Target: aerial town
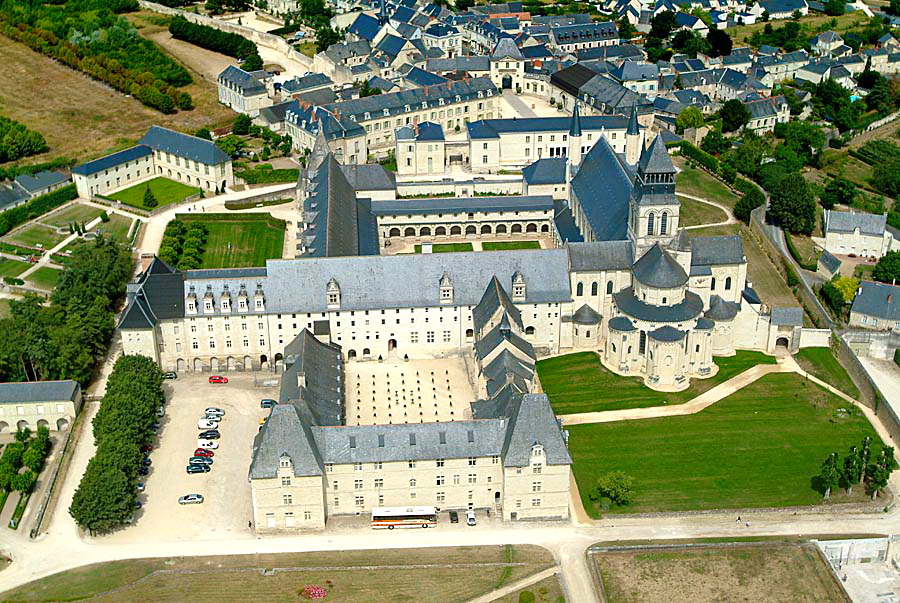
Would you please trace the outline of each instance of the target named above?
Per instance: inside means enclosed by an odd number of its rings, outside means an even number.
[[[172,602],[208,596],[227,602],[517,603],[900,602],[900,202],[900,0],[579,0],[478,3],[473,0],[0,0],[0,374],[0,601]]]

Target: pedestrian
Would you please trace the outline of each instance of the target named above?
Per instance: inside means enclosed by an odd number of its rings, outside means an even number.
[[[252,528],[252,521],[248,521],[248,529]]]
[[[741,520],[741,517],[739,516],[737,516],[736,521],[738,524]]]
[[[745,527],[749,528],[750,524],[751,523],[747,522],[745,523]]]

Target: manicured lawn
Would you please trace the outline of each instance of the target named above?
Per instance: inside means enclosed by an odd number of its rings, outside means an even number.
[[[830,348],[803,348],[794,357],[803,369],[855,399],[859,399],[860,394],[858,389],[844,367],[840,364]]]
[[[84,223],[86,224],[95,218],[101,215],[104,210],[83,204],[77,203],[69,206],[51,216],[41,219],[41,222],[51,226],[58,227],[67,226],[73,222]]]
[[[541,249],[540,241],[509,241],[507,242],[486,242],[482,243],[482,249],[486,251],[501,250]]]
[[[872,274],[874,270],[875,266],[872,264],[858,264],[854,270],[854,276],[862,280],[873,280]]]
[[[47,290],[53,290],[61,273],[61,270],[48,267],[41,267],[27,277],[26,281],[33,283],[36,287]]]
[[[101,232],[106,236],[116,238],[121,241],[125,241],[132,223],[132,219],[128,217],[117,214],[110,214],[110,220],[105,223],[101,222],[94,231]]]
[[[677,192],[683,193],[707,199],[711,201],[717,202],[732,208],[736,205],[739,197],[730,191],[723,183],[700,168],[690,168],[684,160],[676,157],[672,159],[676,166],[683,169],[676,177],[676,188]]]
[[[30,602],[86,600],[106,591],[115,591],[97,598],[110,603],[129,603],[137,601],[172,603],[209,598],[221,603],[277,603],[305,600],[297,592],[309,585],[325,587],[327,603],[392,603],[402,601],[421,603],[463,602],[490,592],[500,584],[508,584],[554,565],[550,552],[537,546],[517,546],[513,547],[495,546],[392,550],[388,549],[346,552],[241,555],[214,557],[182,557],[126,560],[91,565],[53,575],[1,594],[2,601]],[[262,568],[287,568],[270,575],[263,575]],[[417,563],[431,567],[408,567]]]
[[[644,385],[642,378],[620,376],[605,368],[594,352],[584,352],[549,358],[538,362],[537,369],[542,388],[549,397],[555,413],[561,415],[589,412],[679,404],[686,402],[717,385],[758,364],[775,364],[775,358],[758,352],[738,351],[734,357],[723,357],[714,359],[719,368],[717,375],[707,379],[692,379],[690,387],[682,392],[666,393],[654,391]]]
[[[246,219],[234,220],[201,220],[208,227],[208,237],[200,268],[208,269],[264,266],[267,259],[277,259],[282,257],[285,231],[284,223],[276,220],[266,214],[246,214]],[[280,227],[275,226],[278,222],[282,223]]]
[[[17,276],[26,270],[31,265],[26,262],[14,260],[6,258],[0,258],[0,278],[10,276],[14,277]]]
[[[40,245],[45,249],[51,248],[64,239],[67,235],[57,233],[55,229],[38,223],[32,223],[13,234],[6,237],[6,240],[11,243],[32,247]]]
[[[432,245],[432,253],[458,252],[473,251],[472,243],[465,243],[441,243]],[[415,247],[415,253],[422,253],[422,246],[418,244]]]
[[[199,188],[183,184],[179,182],[162,177],[157,177],[106,196],[129,205],[148,210],[156,208],[147,208],[143,203],[145,191],[148,186],[154,195],[158,203],[157,207],[179,202],[185,198],[200,192]]]
[[[569,426],[569,448],[574,461],[574,472],[586,510],[596,517],[599,512],[587,495],[600,476],[617,469],[635,478],[633,505],[612,512],[643,512],[788,506],[818,504],[823,496],[812,486],[822,461],[834,450],[842,454],[869,435],[880,448],[879,438],[861,412],[829,392],[793,373],[769,374],[699,413],[688,416]],[[832,502],[849,500],[843,493],[832,493]],[[866,495],[857,488],[853,500],[863,500]],[[849,409],[852,414],[838,412],[838,408]]]
[[[685,227],[698,225],[713,224],[726,221],[728,217],[722,210],[715,206],[684,197],[677,197],[680,202],[679,225]]]

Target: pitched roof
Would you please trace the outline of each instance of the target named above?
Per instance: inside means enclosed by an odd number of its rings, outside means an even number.
[[[34,174],[21,174],[15,178],[15,183],[31,195],[49,187],[69,181],[69,176],[60,172],[46,171],[41,171]]]
[[[839,233],[852,233],[858,228],[861,234],[876,236],[882,236],[886,227],[886,215],[882,214],[877,214],[849,212],[842,212],[830,210],[825,210],[825,231]]]
[[[347,32],[357,35],[357,36],[370,42],[376,37],[381,28],[380,24],[376,18],[361,12],[349,27]]]
[[[550,465],[567,465],[572,463],[565,440],[562,435],[559,424],[550,405],[546,394],[526,394],[513,403],[514,409],[507,421],[503,446],[503,466],[508,467],[522,467],[530,464],[532,448],[538,444],[543,447],[546,462]]]
[[[566,175],[566,159],[561,157],[553,158],[542,158],[527,166],[522,171],[524,180],[528,185],[559,184],[564,183]]]
[[[153,150],[149,146],[143,145],[138,145],[73,167],[72,173],[85,176],[100,172],[124,163],[152,155]]]
[[[436,213],[469,212],[548,211],[553,210],[553,198],[549,195],[534,195],[530,196],[456,198],[429,198],[390,200],[373,200],[371,206],[373,214],[377,216],[386,215],[431,214]]]
[[[675,305],[667,306],[655,306],[639,300],[635,295],[631,286],[613,295],[616,306],[627,316],[640,320],[661,323],[667,322],[672,323],[682,322],[697,318],[703,310],[703,300],[697,295],[690,291],[686,291],[684,300]]]
[[[896,321],[900,320],[900,286],[892,285],[870,281],[861,281],[860,289],[852,305],[851,311],[862,314],[888,320]]]
[[[605,138],[601,137],[583,158],[576,174],[571,182],[571,190],[574,197],[578,202],[593,232],[596,241],[627,240],[627,222],[629,207],[629,201],[633,186],[630,177]]]
[[[622,270],[630,270],[633,263],[633,249],[630,241],[622,240],[620,241],[604,241],[585,243],[569,243],[567,246],[570,270],[576,272],[596,272]]]
[[[638,164],[639,169],[643,174],[656,173],[674,173],[675,169],[664,142],[658,134],[650,146],[650,147],[642,151]]]
[[[231,161],[230,157],[221,150],[215,143],[198,137],[185,134],[154,125],[148,131],[138,143],[147,146],[157,151],[163,151],[208,165],[217,165]]]
[[[771,310],[771,324],[778,326],[803,326],[803,310],[799,307],[773,307]]]
[[[572,315],[572,321],[575,323],[585,325],[595,325],[600,323],[602,316],[585,303]]]
[[[681,341],[686,336],[687,332],[683,330],[680,330],[668,325],[649,331],[648,335],[651,339],[663,342],[672,342]]]
[[[255,73],[248,72],[236,66],[229,66],[220,73],[217,78],[219,82],[226,82],[236,89],[240,90],[243,96],[266,94],[267,90],[265,85]]]
[[[479,120],[466,124],[470,139],[491,139],[499,137],[500,133],[523,132],[570,132],[574,119],[574,117],[543,117],[521,118],[503,118]],[[581,132],[587,131],[618,130],[627,128],[627,120],[620,116],[578,116],[577,121]]]
[[[738,303],[726,301],[718,295],[712,295],[710,299],[710,308],[705,312],[704,316],[715,321],[729,321],[734,319],[739,311],[740,307]]]
[[[473,323],[477,332],[482,332],[484,328],[497,311],[502,308],[505,315],[515,323],[520,330],[523,326],[520,312],[513,302],[495,274],[490,280],[479,302],[472,310]]]
[[[618,316],[608,320],[608,327],[612,330],[623,332],[630,332],[637,329],[630,319],[624,316]]]
[[[688,281],[688,276],[682,267],[663,248],[661,244],[657,242],[635,263],[632,270],[634,278],[644,285],[664,289],[669,289],[682,286]]]
[[[738,235],[724,235],[722,236],[694,237],[690,239],[691,253],[691,266],[704,266],[738,264],[747,262],[743,251],[742,237]]]
[[[523,60],[524,58],[522,53],[511,38],[501,38],[495,46],[490,56],[495,60],[504,59],[508,58],[518,60]]]
[[[63,380],[59,381],[22,382],[6,383],[0,383],[0,404],[10,404],[36,402],[49,402],[74,400],[80,390],[80,384],[73,380]]]

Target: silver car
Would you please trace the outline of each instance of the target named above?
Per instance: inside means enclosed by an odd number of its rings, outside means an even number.
[[[200,504],[204,502],[204,497],[200,494],[187,494],[179,498],[178,502],[182,505],[191,504]]]
[[[220,416],[220,417],[225,415],[225,411],[219,408],[215,407],[209,407],[205,409],[205,413],[208,415],[216,415]]]

